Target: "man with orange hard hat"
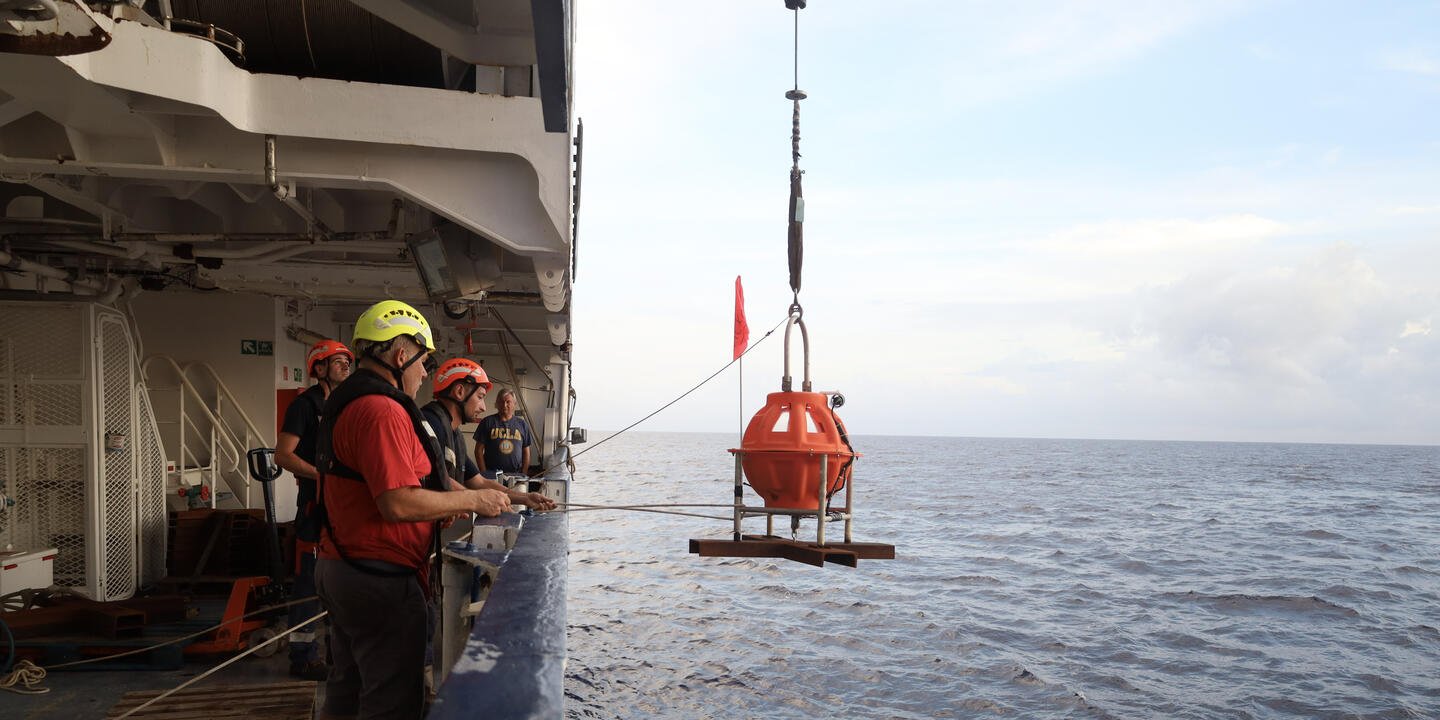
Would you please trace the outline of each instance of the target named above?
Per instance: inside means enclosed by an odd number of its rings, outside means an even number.
[[[335,340],[325,339],[314,344],[307,353],[306,366],[308,376],[315,384],[292,401],[287,409],[277,441],[275,457],[277,464],[294,475],[297,483],[297,510],[294,523],[296,535],[296,568],[293,595],[299,598],[315,595],[313,576],[316,544],[319,539],[320,525],[316,511],[316,485],[315,450],[324,403],[333,389],[350,375],[354,357],[348,347]],[[320,655],[318,639],[321,626],[317,622],[294,632],[290,637],[290,675],[309,680],[324,680],[327,674],[326,664]],[[290,606],[289,621],[292,627],[319,612],[319,602],[311,602]]]
[[[540,493],[508,489],[501,483],[484,477],[472,458],[465,450],[463,434],[458,431],[461,424],[479,422],[486,410],[485,399],[492,385],[483,368],[473,361],[463,358],[454,358],[440,365],[432,381],[433,401],[421,408],[421,412],[439,440],[450,478],[457,483],[456,487],[496,489],[506,493],[514,504],[522,504],[535,510],[549,510],[554,508],[554,502]]]

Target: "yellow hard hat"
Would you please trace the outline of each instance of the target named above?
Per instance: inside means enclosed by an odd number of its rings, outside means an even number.
[[[396,300],[386,300],[374,304],[362,314],[355,324],[353,345],[362,340],[373,342],[384,342],[403,335],[410,335],[429,352],[435,351],[432,332],[426,319],[410,305]]]

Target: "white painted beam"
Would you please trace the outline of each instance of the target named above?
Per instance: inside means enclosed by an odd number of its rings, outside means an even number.
[[[344,174],[364,186],[389,186],[473,231],[488,235],[520,254],[563,252],[569,243],[570,141],[566,133],[545,133],[540,100],[408,87],[248,73],[235,67],[215,46],[198,39],[132,23],[107,26],[114,40],[102,51],[64,58],[0,55],[0,90],[25,103],[51,97],[44,114],[70,128],[83,130],[94,148],[129,156],[85,163],[131,177],[188,174],[186,137],[213,121],[193,114],[161,116],[169,126],[160,130],[153,114],[133,112],[126,93],[140,93],[212,112],[237,131],[226,136],[227,152],[254,143],[253,154],[261,156],[261,135],[276,134],[286,149],[297,138],[365,144],[348,146],[333,142],[317,155],[340,157],[354,170]],[[545,227],[535,227],[536,216],[495,219],[469,209],[479,191],[500,190],[506,202],[514,202],[517,184],[529,195],[528,208],[538,200]],[[137,156],[132,145],[107,142],[113,136],[149,138],[149,152]],[[322,179],[331,174],[322,169],[299,169],[288,177]],[[298,168],[289,150],[282,149],[281,169]],[[504,156],[512,156],[528,167],[519,171]],[[488,180],[479,176],[498,167],[504,171]],[[473,181],[453,187],[457,174]],[[233,173],[219,172],[214,179],[236,179]],[[438,166],[445,168],[439,177],[428,174]],[[511,224],[531,225],[524,229],[507,228]]]
[[[487,17],[479,19],[475,24],[451,16],[421,0],[349,0],[354,4],[457,58],[473,64],[486,65],[532,65],[537,62],[528,2],[492,0],[484,5]]]

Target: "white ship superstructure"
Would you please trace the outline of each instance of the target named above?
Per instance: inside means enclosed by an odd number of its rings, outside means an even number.
[[[0,371],[0,492],[16,503],[0,511],[0,539],[23,549],[56,548],[55,582],[99,600],[124,599],[165,572],[165,512],[186,507],[260,507],[260,493],[243,472],[246,449],[272,445],[285,404],[304,386],[304,351],[322,336],[348,340],[354,318],[373,301],[395,297],[422,308],[438,328],[439,356],[477,358],[498,383],[515,387],[539,442],[536,465],[563,470],[571,437],[570,339],[578,165],[570,97],[573,8],[567,0],[149,0],[141,1],[0,0]],[[287,477],[275,484],[282,521],[292,515],[294,486]]]

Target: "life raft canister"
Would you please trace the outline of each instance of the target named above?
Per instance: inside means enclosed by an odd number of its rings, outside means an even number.
[[[751,486],[764,501],[766,507],[818,511],[821,457],[826,456],[826,495],[842,489],[849,473],[849,459],[857,456],[845,442],[824,394],[813,392],[777,392],[767,395],[767,404],[752,417],[744,434],[740,450],[743,471]]]
[[[843,424],[828,403],[828,394],[810,391],[808,331],[797,312],[788,319],[785,334],[784,373],[780,392],[768,394],[766,404],[752,417],[742,438],[741,448],[730,451],[740,453],[744,474],[767,507],[819,511],[821,458],[826,457],[825,482],[827,496],[843,488],[849,478],[853,458],[860,457],[849,445]],[[805,356],[802,392],[793,392],[790,371],[790,332],[795,325],[800,327]]]

